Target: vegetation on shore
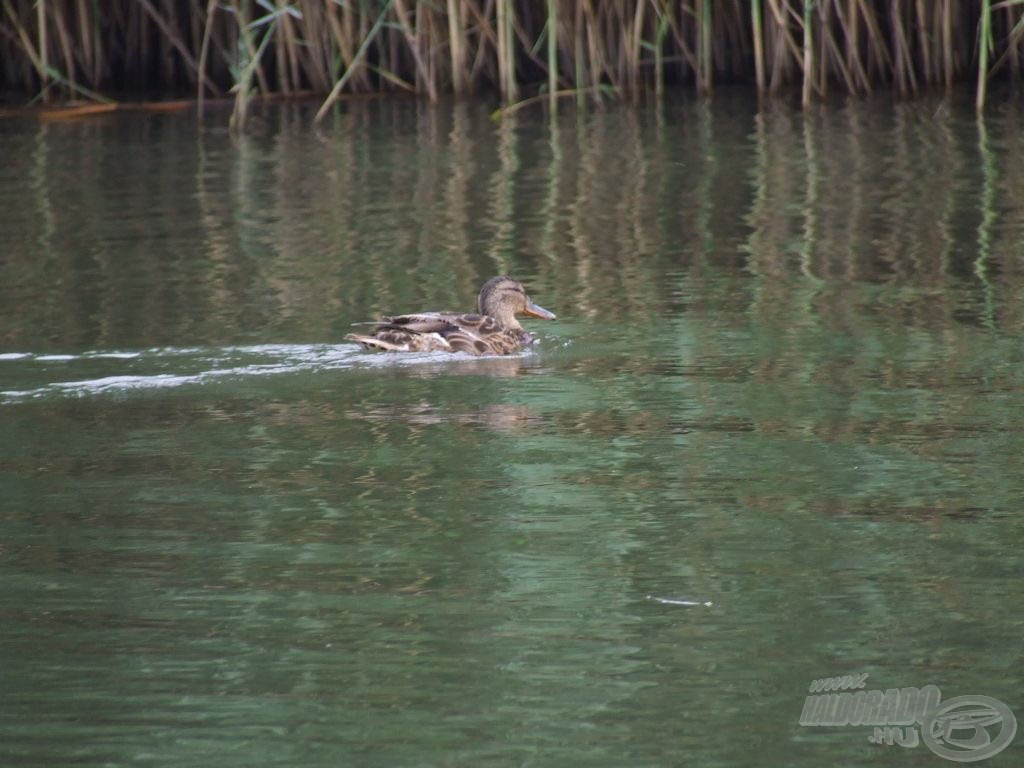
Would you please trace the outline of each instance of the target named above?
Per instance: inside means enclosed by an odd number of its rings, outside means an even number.
[[[765,95],[798,88],[804,106],[835,91],[859,95],[891,87],[901,98],[968,79],[975,83],[978,109],[985,105],[988,81],[994,76],[1020,79],[1024,52],[1024,0],[569,0],[141,0],[0,0],[0,89],[45,101],[84,99],[105,101],[122,92],[168,95],[192,93],[199,99],[230,95],[235,100],[234,124],[243,125],[253,95],[314,93],[325,97],[317,119],[324,117],[341,94],[409,90],[434,101],[442,94],[497,93],[507,106],[529,98],[594,97],[611,90],[627,95],[685,85],[709,94],[719,83],[750,81]]]

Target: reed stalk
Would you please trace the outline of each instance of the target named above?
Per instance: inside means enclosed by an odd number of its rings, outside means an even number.
[[[813,11],[816,0],[804,0],[803,17],[803,71],[802,104],[805,109],[810,105],[814,74],[813,71]]]
[[[415,63],[418,76],[426,85],[428,95],[431,101],[437,101],[437,94],[433,79],[430,75],[424,58],[420,50],[416,35],[413,31],[409,22],[408,13],[403,0],[394,0],[394,5],[402,31]]]
[[[360,64],[367,51],[376,38],[382,27],[390,10],[393,0],[388,0],[360,46],[342,77],[337,80],[331,92],[322,104],[315,116],[314,122],[318,123],[322,121],[330,109],[340,96],[345,85]]]
[[[558,69],[557,57],[558,47],[558,33],[557,29],[558,9],[558,0],[547,0],[547,59],[549,106],[552,112],[557,111]]]
[[[44,101],[50,101],[49,86],[48,82],[49,78],[49,73],[48,40],[46,32],[46,5],[45,0],[37,0],[36,8],[37,12],[38,52],[41,68],[40,76],[42,81],[41,87],[42,96]]]
[[[953,24],[952,4],[953,0],[939,0],[942,6],[942,28],[943,54],[945,78],[945,83],[947,90],[951,90],[954,82],[954,61],[953,38],[952,28]]]
[[[991,0],[982,0],[981,15],[978,44],[978,59],[976,97],[976,109],[979,113],[983,111],[985,105],[988,73],[988,54],[992,45]]]
[[[512,0],[496,0],[496,18],[498,49],[497,51],[500,89],[503,99],[506,103],[512,103],[518,100],[518,84],[516,79],[514,41],[513,16],[513,5]]]
[[[751,0],[751,16],[754,56],[756,86],[759,94],[764,94],[766,88],[764,58],[763,21],[763,13],[760,0]]]
[[[220,92],[216,85],[204,79],[205,75],[200,74],[198,63],[194,58],[178,32],[156,9],[149,0],[137,0],[140,6],[154,22],[170,43],[180,54],[182,58],[195,73],[200,80],[204,82],[216,93]]]
[[[202,114],[204,96],[207,84],[206,71],[213,26],[214,13],[217,7],[218,0],[208,0],[203,29],[202,41],[198,63],[197,92],[197,109]]]
[[[700,68],[698,76],[698,87],[701,93],[706,95],[711,93],[713,80],[713,48],[712,31],[713,27],[712,8],[712,0],[698,0],[699,34],[699,52]]]
[[[41,84],[45,88],[47,67],[37,52],[36,47],[32,42],[27,29],[23,25],[11,4],[10,0],[3,0],[4,10],[14,31],[24,53],[29,59],[39,78]]]
[[[642,2],[636,4],[632,12],[623,6],[620,15],[620,22],[623,28],[623,35],[617,41],[615,45],[617,51],[615,56],[620,74],[619,81],[624,84],[628,84],[629,91],[634,96],[638,92],[642,75],[643,49],[643,31],[647,4]]]
[[[242,69],[238,78],[234,107],[229,123],[230,130],[244,131],[248,116],[248,109],[251,99],[253,77],[260,71],[260,62],[267,45],[274,37],[281,15],[287,12],[285,8],[270,12],[250,24],[246,24],[241,27],[242,40],[246,51],[249,52],[249,58]],[[266,26],[260,45],[256,47],[252,38],[253,28]],[[235,12],[241,16],[241,9],[238,4],[238,0],[234,0]]]
[[[667,1],[663,0],[662,4],[658,5],[655,0],[651,0],[657,12],[657,25],[653,47],[655,59],[655,93],[659,98],[663,96],[665,83],[665,58],[664,54],[665,44],[671,25],[671,8]]]
[[[447,0],[447,15],[449,38],[450,62],[452,77],[452,87],[456,96],[462,96],[467,90],[466,54],[467,48],[465,44],[462,9],[459,0]]]

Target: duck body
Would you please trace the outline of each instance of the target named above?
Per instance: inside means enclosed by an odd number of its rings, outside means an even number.
[[[350,334],[346,338],[359,342],[366,348],[387,351],[414,352],[440,351],[453,352],[465,352],[476,355],[491,354],[505,355],[513,353],[535,341],[533,336],[522,329],[505,328],[492,317],[478,314],[461,314],[441,312],[427,312],[415,314],[384,317],[370,335]]]
[[[397,352],[426,352],[430,351],[461,352],[477,355],[506,355],[513,354],[532,344],[536,339],[519,324],[515,314],[523,314],[554,321],[556,315],[532,302],[521,283],[505,276],[499,276],[488,281],[481,290],[478,302],[479,313],[426,312],[383,317],[369,334],[348,334],[346,339],[358,342],[366,349]]]

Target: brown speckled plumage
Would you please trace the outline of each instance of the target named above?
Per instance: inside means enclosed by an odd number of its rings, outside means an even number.
[[[428,312],[384,317],[370,334],[348,334],[346,339],[358,342],[366,348],[387,351],[419,352],[430,351],[464,352],[475,355],[511,355],[534,342],[534,337],[523,329],[516,318],[517,313],[545,319],[555,319],[555,315],[532,302],[521,283],[504,275],[490,279],[482,288],[478,302],[479,313]]]

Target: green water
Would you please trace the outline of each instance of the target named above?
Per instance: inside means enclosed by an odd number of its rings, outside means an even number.
[[[944,697],[989,695],[1024,717],[1024,522],[1024,172],[1019,110],[996,110],[982,123],[955,102],[837,104],[805,115],[724,92],[713,101],[561,112],[553,124],[539,111],[494,124],[483,106],[374,101],[350,105],[321,132],[310,129],[311,108],[286,106],[263,113],[249,137],[228,136],[225,115],[120,115],[63,123],[0,121],[0,758],[2,766],[865,766],[952,765],[927,749],[870,744],[871,727],[799,725],[812,680],[867,672],[867,690],[938,685]],[[507,360],[373,355],[341,340],[351,324],[389,311],[472,308],[480,283],[496,273],[514,273],[559,321],[529,325],[541,338],[533,352]],[[1022,737],[982,765],[1020,765]]]

